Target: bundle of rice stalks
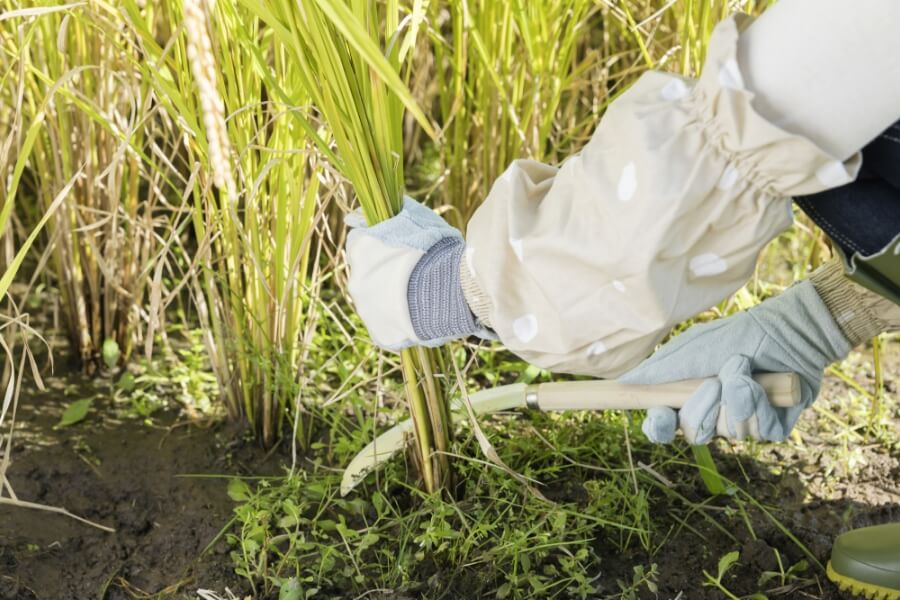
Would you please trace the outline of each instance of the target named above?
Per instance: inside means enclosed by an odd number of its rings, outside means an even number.
[[[299,82],[327,124],[336,151],[333,155],[324,140],[319,144],[323,152],[350,183],[368,222],[373,223],[390,217],[400,210],[404,188],[402,124],[405,109],[414,117],[426,133],[433,135],[431,124],[414,101],[400,74],[415,44],[415,35],[425,13],[425,3],[417,1],[401,27],[399,6],[396,0],[315,0],[300,2],[289,0],[268,0],[264,2],[241,0],[242,4],[268,23],[281,49],[297,67]],[[414,456],[428,491],[443,489],[451,481],[448,458],[451,430],[444,387],[446,379],[440,376],[441,352],[416,348],[402,352],[401,359],[409,409],[415,424]]]

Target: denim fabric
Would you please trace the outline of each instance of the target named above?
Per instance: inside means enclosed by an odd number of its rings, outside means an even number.
[[[847,185],[808,196],[798,197],[794,200],[808,216],[843,249],[848,257],[856,253],[862,256],[870,256],[885,248],[900,232],[900,122],[897,122],[863,149],[863,165],[857,180]]]

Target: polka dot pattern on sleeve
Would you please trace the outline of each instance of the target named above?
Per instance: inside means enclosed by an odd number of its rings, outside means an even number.
[[[739,176],[737,169],[733,166],[729,164],[726,168],[717,184],[717,188],[724,191],[731,189],[735,185],[738,180]]]
[[[519,261],[523,261],[523,252],[524,252],[522,239],[510,238],[509,242],[515,254]]]
[[[738,65],[735,59],[732,58],[727,60],[719,67],[718,78],[720,85],[724,88],[738,90],[742,90],[744,86],[743,78]]]
[[[512,325],[514,334],[521,343],[529,343],[538,333],[538,324],[536,316],[532,314],[526,314],[514,320]]]
[[[635,195],[638,186],[636,166],[634,162],[629,162],[624,167],[620,176],[617,189],[618,199],[621,202],[630,202]]]
[[[473,277],[476,276],[476,272],[474,264],[474,258],[475,250],[472,246],[467,246],[465,250],[465,259],[467,267],[470,273]]]
[[[724,273],[727,269],[727,262],[721,257],[713,253],[704,253],[690,259],[689,267],[692,273],[697,277],[708,277]]]
[[[688,94],[689,90],[686,84],[680,79],[674,78],[663,87],[660,94],[663,99],[669,101],[675,101],[683,98]]]
[[[596,341],[589,346],[587,350],[586,354],[588,358],[598,356],[607,352],[607,346],[601,341]]]
[[[843,163],[839,161],[833,161],[825,164],[816,171],[816,178],[824,185],[830,188],[840,186],[849,183],[853,180]]]
[[[728,298],[752,276],[761,249],[793,224],[792,197],[812,194],[853,181],[859,169],[859,156],[843,161],[757,112],[741,70],[739,40],[750,19],[738,14],[721,21],[712,33],[702,72],[696,81],[661,70],[645,72],[607,107],[585,146],[555,166],[524,158],[512,161],[467,225],[467,242],[478,249],[475,266],[469,249],[460,272],[466,275],[478,268],[478,277],[466,294],[474,311],[518,357],[550,371],[608,378],[618,376],[646,357],[674,326]]]

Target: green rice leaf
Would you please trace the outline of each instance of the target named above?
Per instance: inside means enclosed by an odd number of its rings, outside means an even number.
[[[396,72],[391,66],[354,15],[341,0],[315,0],[324,13],[328,16],[333,25],[343,34],[350,45],[363,56],[369,66],[374,70],[389,89],[403,104],[429,137],[436,140],[437,136],[430,122]]]

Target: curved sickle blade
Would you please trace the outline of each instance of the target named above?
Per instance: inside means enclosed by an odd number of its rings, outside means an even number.
[[[479,415],[528,406],[546,411],[577,410],[632,410],[663,406],[680,409],[703,382],[701,378],[656,385],[630,385],[611,380],[594,380],[559,382],[528,385],[520,383],[480,391],[469,396],[475,414]],[[356,456],[344,472],[341,487],[341,495],[346,495],[369,473],[405,447],[407,434],[412,430],[412,420],[405,420],[379,436]],[[788,407],[797,405],[801,399],[800,377],[795,373],[757,373],[752,378],[762,386],[773,406]],[[719,431],[727,434],[725,412],[720,412]],[[456,422],[466,417],[466,411],[454,410],[452,421]],[[752,428],[743,434],[755,435]],[[463,407],[458,401],[456,409]]]
[[[406,446],[408,435],[412,433],[413,424],[411,419],[407,419],[378,436],[355,456],[344,472],[341,484],[341,495],[345,496],[370,473],[389,460]],[[483,390],[470,395],[469,399],[476,415],[489,414],[525,406],[526,384],[519,383]],[[466,413],[457,401],[453,414],[453,422],[466,418]]]

